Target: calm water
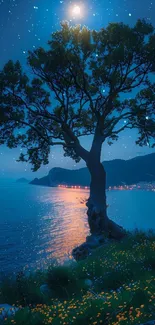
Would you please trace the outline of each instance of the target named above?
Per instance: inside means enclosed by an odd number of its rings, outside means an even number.
[[[15,272],[20,270],[24,267],[25,269],[34,268],[36,269],[45,267],[50,263],[52,259],[62,262],[67,259],[71,259],[71,252],[74,247],[84,241],[89,232],[85,205],[81,203],[82,199],[88,197],[88,190],[65,189],[59,188],[51,188],[15,183],[10,184],[1,182],[0,187],[0,272],[5,273]],[[155,228],[155,192],[135,191],[111,191],[107,193],[107,200],[109,205],[108,212],[109,216],[124,227],[130,229],[137,227],[141,229]]]

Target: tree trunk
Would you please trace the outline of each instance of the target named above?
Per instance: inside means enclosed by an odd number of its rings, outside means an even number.
[[[125,236],[125,232],[122,227],[118,225],[114,222],[108,218],[107,214],[106,191],[106,174],[103,166],[100,161],[101,155],[101,150],[104,139],[103,135],[101,133],[100,128],[98,123],[96,127],[94,137],[91,148],[90,153],[82,147],[78,141],[75,142],[75,150],[78,155],[83,159],[84,159],[89,170],[91,177],[90,192],[90,196],[87,202],[88,211],[87,211],[89,227],[90,227],[90,231],[92,235],[99,235],[104,234],[110,238],[119,239]]]
[[[90,196],[87,202],[88,211],[87,211],[89,227],[90,227],[90,231],[92,235],[99,235],[104,234],[110,238],[119,239],[125,236],[125,232],[122,227],[121,227],[114,222],[108,218],[107,214],[106,191],[106,173],[103,166],[97,158],[96,160],[96,155],[93,155],[93,149],[90,154],[89,159],[87,162],[87,166],[89,170],[91,176],[90,191]]]

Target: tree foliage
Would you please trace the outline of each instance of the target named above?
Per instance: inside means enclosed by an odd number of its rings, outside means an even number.
[[[86,135],[94,134],[93,146],[97,138],[101,145],[107,139],[109,144],[118,139],[120,132],[128,128],[138,130],[137,144],[154,146],[155,132],[155,84],[154,80],[155,62],[155,35],[153,26],[144,20],[138,20],[136,25],[132,28],[122,23],[112,23],[98,31],[88,29],[79,25],[72,27],[66,22],[61,22],[61,29],[53,33],[48,44],[48,50],[41,48],[29,52],[27,60],[32,72],[28,77],[24,72],[19,61],[14,62],[10,60],[4,67],[0,73],[0,144],[6,144],[10,149],[21,145],[24,149],[18,160],[29,161],[33,166],[33,170],[37,170],[42,164],[47,164],[51,146],[58,145],[63,146],[64,154],[71,157],[78,162],[82,157],[86,162],[90,153],[80,145],[79,137]]]

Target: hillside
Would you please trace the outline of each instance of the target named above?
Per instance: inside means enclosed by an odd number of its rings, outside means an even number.
[[[24,178],[19,178],[21,179],[17,179],[16,182],[19,183],[29,183],[30,181],[28,179]]]
[[[155,153],[147,155],[138,157],[128,160],[124,160],[118,159],[109,161],[105,161],[103,164],[105,168],[107,175],[107,187],[112,186],[122,185],[124,183],[128,185],[137,183],[142,182],[148,182],[155,181]],[[73,185],[85,186],[89,186],[90,182],[90,176],[89,172],[87,168],[83,168],[76,170],[72,170],[61,168],[54,167],[50,170],[48,175],[40,179],[36,178],[29,183],[36,185],[52,186],[56,186],[60,184]]]

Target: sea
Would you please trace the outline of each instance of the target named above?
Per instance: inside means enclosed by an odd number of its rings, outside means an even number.
[[[15,274],[20,271],[42,270],[53,264],[57,264],[68,263],[72,258],[71,252],[73,248],[85,241],[86,238],[89,234],[89,229],[87,221],[87,210],[85,203],[89,195],[89,189],[79,189],[38,186],[10,181],[4,182],[0,182],[0,275],[4,275]],[[155,229],[155,192],[139,190],[126,190],[122,191],[118,190],[111,191],[107,191],[108,214],[110,218],[128,230],[133,230],[136,228],[143,230]]]

